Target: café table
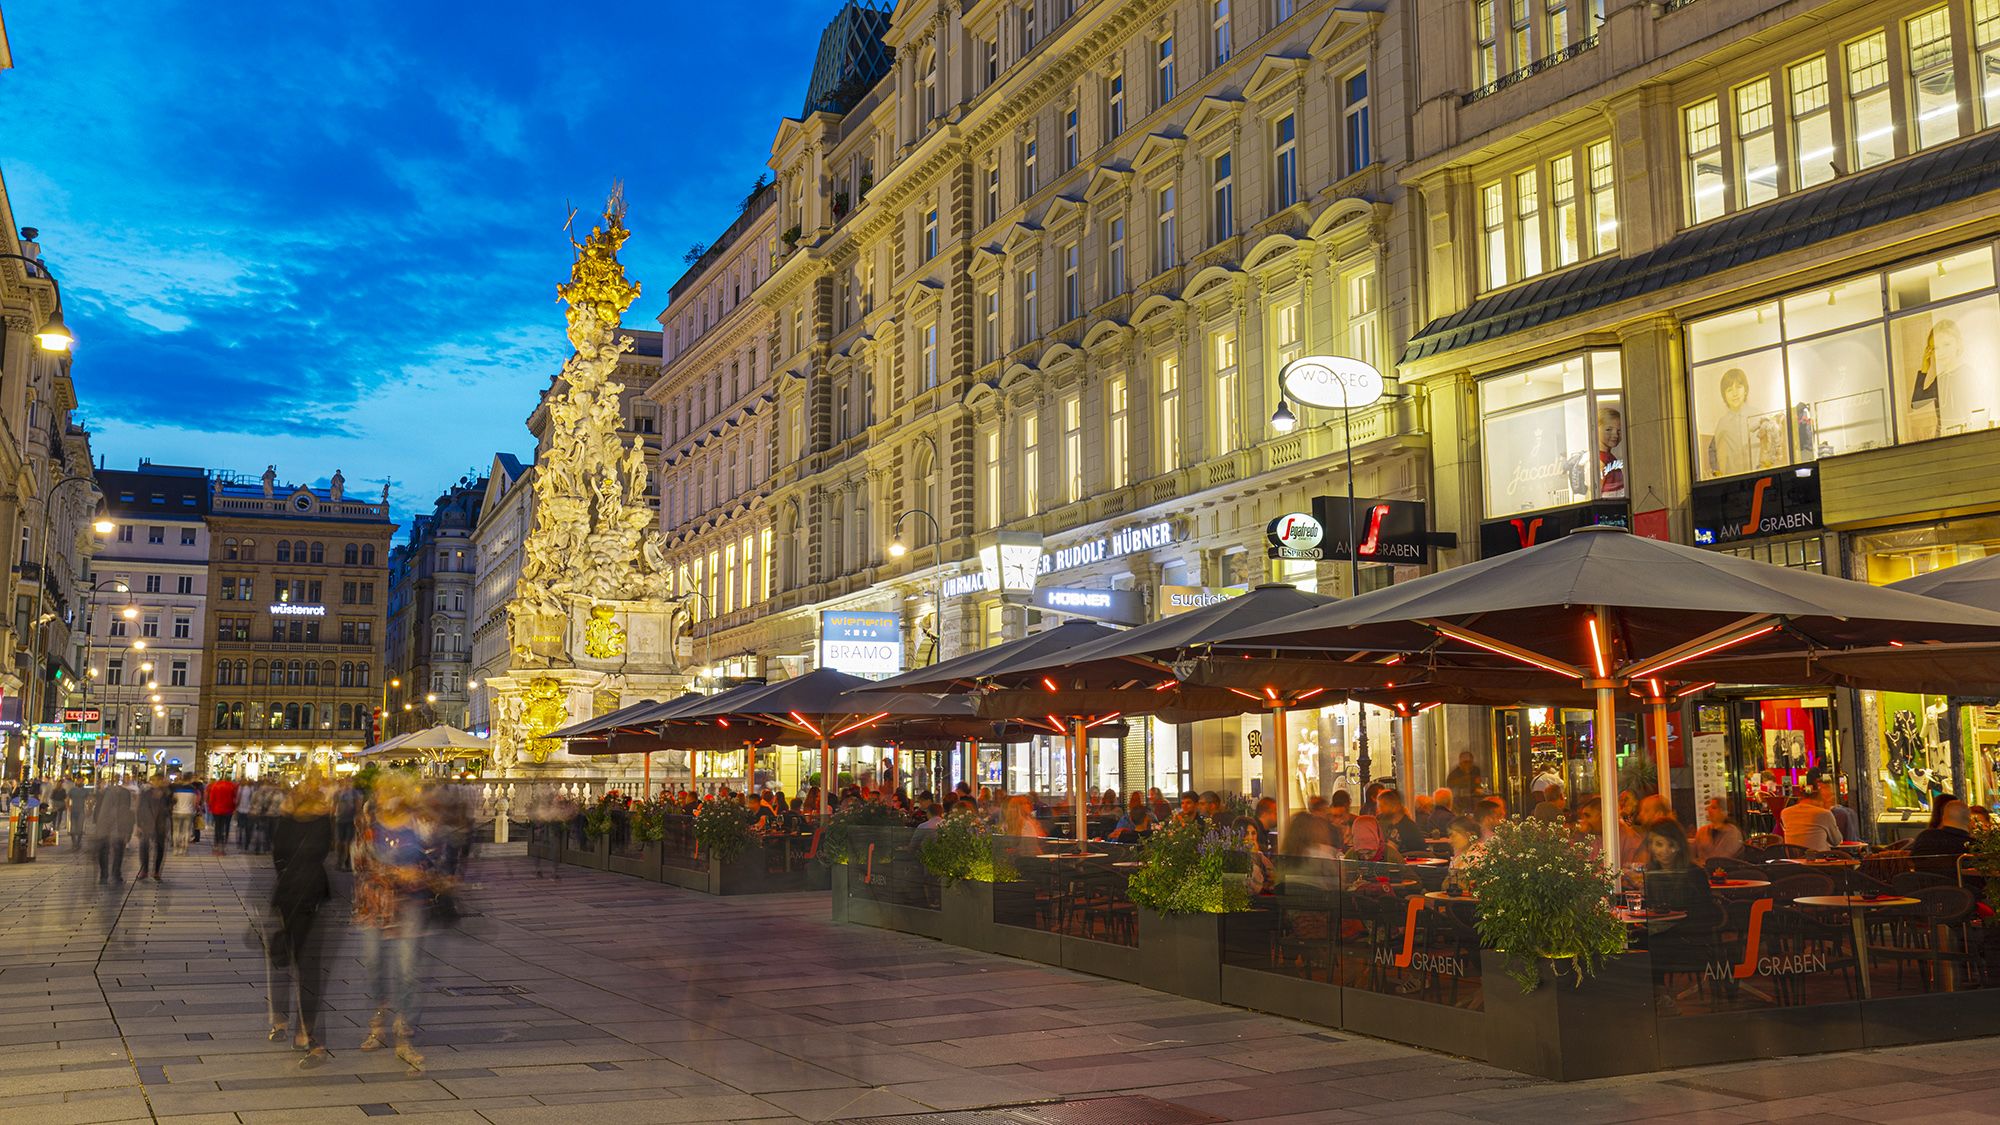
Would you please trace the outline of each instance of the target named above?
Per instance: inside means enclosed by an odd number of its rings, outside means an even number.
[[[1686,919],[1688,913],[1680,911],[1639,909],[1635,911],[1628,908],[1614,907],[1612,912],[1618,920],[1628,926],[1641,926],[1659,922],[1674,922]]]
[[[1772,884],[1767,880],[1739,878],[1731,878],[1722,880],[1710,880],[1711,889],[1730,891],[1747,890],[1768,887]]]
[[[1474,894],[1456,893],[1441,890],[1424,892],[1424,898],[1442,902],[1451,902],[1474,903],[1478,901],[1478,896]]]
[[[1448,866],[1451,861],[1445,858],[1431,857],[1404,857],[1403,863],[1415,866]]]
[[[1891,895],[1879,896],[1832,895],[1828,896],[1803,896],[1793,900],[1797,905],[1815,907],[1848,909],[1851,917],[1858,977],[1863,1000],[1873,998],[1867,953],[1866,910],[1913,905],[1921,901],[1915,898]]]

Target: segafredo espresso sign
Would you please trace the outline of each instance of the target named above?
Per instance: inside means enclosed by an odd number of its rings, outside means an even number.
[[[1267,527],[1267,536],[1270,546],[1270,557],[1276,559],[1300,559],[1315,560],[1324,557],[1321,545],[1324,538],[1324,528],[1318,519],[1306,513],[1290,513],[1273,520]]]

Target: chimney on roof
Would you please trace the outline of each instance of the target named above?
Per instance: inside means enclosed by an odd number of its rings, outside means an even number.
[[[273,498],[275,491],[276,475],[274,465],[268,465],[262,476],[263,495],[267,499]]]

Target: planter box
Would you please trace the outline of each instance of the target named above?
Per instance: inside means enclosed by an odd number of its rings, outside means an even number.
[[[836,920],[937,939],[944,939],[945,915],[941,910],[931,910],[878,900],[854,892],[862,875],[861,870],[851,865],[834,865],[829,873],[832,884]]]
[[[1023,882],[987,883],[960,880],[941,887],[942,940],[962,947],[1055,965],[1061,965],[1060,935],[1039,930],[995,923],[996,901],[1008,914],[1034,900],[1034,886]]]
[[[642,878],[656,882],[660,880],[661,857],[659,843],[643,843],[639,854],[635,856],[622,855],[607,851],[606,869],[615,873]]]
[[[1222,914],[1164,915],[1142,906],[1137,908],[1137,946],[1138,982],[1146,987],[1210,1003],[1221,1003]]]
[[[562,861],[578,866],[598,870],[604,870],[607,864],[609,851],[608,837],[585,838],[583,847],[577,847],[573,836],[565,840]]]
[[[849,867],[845,864],[836,864],[831,867],[830,878],[831,902],[831,917],[834,922],[844,923],[851,921],[848,900],[848,881]],[[851,919],[857,922],[861,919]]]
[[[560,846],[558,833],[545,825],[535,824],[528,829],[528,855],[532,858],[555,860],[559,858]]]
[[[1228,964],[1221,966],[1222,1003],[1283,1016],[1331,1028],[1342,1027],[1344,990],[1338,985]]]
[[[1659,1070],[1650,958],[1642,952],[1607,956],[1599,973],[1576,985],[1572,976],[1556,979],[1546,958],[1537,962],[1541,985],[1525,995],[1506,972],[1506,957],[1488,949],[1481,954],[1486,1006],[1486,1059],[1492,1065],[1559,1081],[1574,1081]]]

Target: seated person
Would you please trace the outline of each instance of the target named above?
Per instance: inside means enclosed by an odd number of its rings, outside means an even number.
[[[1644,902],[1647,910],[1682,913],[1686,917],[1650,920],[1647,925],[1647,948],[1651,955],[1656,982],[1667,972],[1701,972],[1717,957],[1716,927],[1723,915],[1714,898],[1707,874],[1694,864],[1687,837],[1676,821],[1664,820],[1652,824],[1645,832]],[[1666,996],[1666,1005],[1672,1015],[1672,996]]]
[[[1457,817],[1449,824],[1446,832],[1453,853],[1444,886],[1445,891],[1455,893],[1469,893],[1469,888],[1465,881],[1464,872],[1467,862],[1484,837],[1477,821],[1467,817]]]
[[[1376,816],[1364,815],[1356,818],[1351,826],[1349,845],[1344,857],[1352,861],[1376,863],[1402,863],[1403,855],[1393,842],[1385,838]]]
[[[1449,788],[1438,788],[1431,796],[1431,809],[1427,815],[1420,811],[1416,819],[1426,839],[1436,839],[1446,837],[1450,824],[1460,816],[1455,810],[1454,791]]]
[[[1428,851],[1423,832],[1405,810],[1402,796],[1398,790],[1386,788],[1376,795],[1376,820],[1383,835],[1405,855],[1422,855]]]
[[[1333,826],[1324,818],[1309,812],[1295,814],[1280,841],[1281,856],[1312,860],[1331,860],[1339,858]]]
[[[1106,836],[1107,841],[1129,844],[1140,843],[1153,830],[1153,822],[1150,810],[1142,805],[1130,808],[1127,813]]]
[[[1825,853],[1839,846],[1843,837],[1840,827],[1831,812],[1822,804],[1817,794],[1802,795],[1782,811],[1781,821],[1785,843],[1817,853]]]
[[[1479,827],[1482,839],[1491,837],[1496,826],[1506,819],[1505,804],[1501,798],[1489,796],[1480,799],[1475,805],[1473,817]]]
[[[1832,778],[1822,776],[1816,783],[1815,788],[1820,802],[1832,814],[1841,833],[1843,842],[1861,840],[1858,816],[1853,810],[1841,804],[1836,785]]]
[[[1600,804],[1595,800],[1587,800],[1579,805],[1573,838],[1587,844],[1594,855],[1601,855],[1601,843],[1603,836]],[[1638,830],[1622,820],[1618,822],[1619,862],[1621,868],[1628,868],[1640,862],[1646,853],[1645,836]]]
[[[1566,812],[1565,796],[1562,786],[1551,780],[1541,792],[1542,796],[1541,800],[1533,806],[1530,816],[1538,820],[1551,821],[1559,821],[1565,818]]]
[[[1744,849],[1744,839],[1740,828],[1731,821],[1725,804],[1721,798],[1709,798],[1705,811],[1705,821],[1697,830],[1693,844],[1695,857],[1702,862],[1718,858],[1738,858]]]
[[[1972,849],[1974,842],[1971,832],[1971,809],[1965,802],[1950,794],[1940,794],[1934,801],[1934,817],[1936,825],[1918,834],[1911,843],[1907,854],[1912,857],[1914,869],[1956,878],[1959,858]],[[1982,898],[1986,881],[1981,877],[1967,874],[1965,881],[1966,888]]]

